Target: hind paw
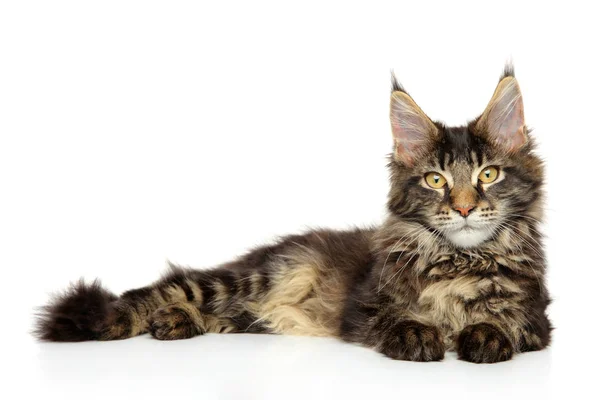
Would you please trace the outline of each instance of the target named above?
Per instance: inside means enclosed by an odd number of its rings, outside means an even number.
[[[154,312],[148,321],[149,326],[149,330],[152,336],[160,340],[174,340],[190,338],[205,333],[205,329],[203,328],[202,317],[198,309],[191,304],[187,303],[175,303],[160,308]]]
[[[146,332],[146,323],[134,307],[126,303],[119,301],[112,305],[103,327],[100,332],[99,340],[120,340],[130,338]]]

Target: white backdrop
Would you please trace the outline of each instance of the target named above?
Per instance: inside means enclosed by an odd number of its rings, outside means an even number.
[[[78,399],[83,389],[89,398],[192,395],[202,398],[343,398],[443,393],[447,399],[475,391],[490,397],[575,394],[593,383],[592,367],[598,355],[597,260],[598,131],[597,118],[600,67],[596,39],[600,34],[592,6],[582,2],[439,2],[296,2],[170,2],[101,1],[0,2],[0,258],[4,272],[0,282],[3,313],[0,334],[4,371],[2,391],[47,398]],[[513,58],[525,103],[526,120],[540,144],[539,151],[547,162],[549,286],[555,300],[549,312],[557,328],[551,349],[521,356],[508,363],[480,367],[457,361],[450,353],[442,364],[417,364],[387,360],[372,351],[324,339],[238,335],[201,337],[177,343],[162,343],[143,337],[118,343],[38,344],[29,336],[34,308],[73,279],[99,277],[115,292],[150,283],[164,270],[165,259],[202,268],[222,262],[278,235],[318,226],[341,227],[378,223],[382,219],[387,189],[386,154],[392,149],[388,113],[390,67],[429,116],[456,125],[480,114],[492,94],[506,59]]]

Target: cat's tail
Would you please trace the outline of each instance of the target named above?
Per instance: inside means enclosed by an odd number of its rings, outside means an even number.
[[[161,339],[171,339],[178,334],[162,335],[159,324],[170,312],[173,325],[167,326],[174,331],[181,330],[182,308],[201,330],[209,329],[216,330],[225,319],[240,321],[249,318],[244,306],[248,302],[257,300],[262,294],[267,286],[269,278],[258,272],[242,268],[243,264],[233,265],[207,270],[193,270],[179,267],[171,264],[169,269],[163,278],[148,286],[136,289],[129,290],[118,296],[105,289],[97,280],[88,285],[82,280],[73,284],[64,292],[55,296],[48,305],[40,309],[33,334],[41,340],[56,342],[75,342],[93,340],[116,340],[129,338],[148,332]],[[200,320],[200,312],[223,317],[220,325],[213,321],[212,325]],[[242,329],[232,322],[227,325],[227,329]]]
[[[88,285],[82,280],[72,284],[64,293],[57,295],[48,305],[43,307],[37,317],[38,317],[34,335],[43,341],[72,342],[91,340],[98,340],[107,328],[107,322],[111,319],[110,314],[114,313],[114,304],[118,297],[105,289],[101,285],[97,280]]]
[[[196,297],[194,293],[202,294],[198,283],[191,280],[190,271],[171,265],[170,269],[162,279],[149,286],[127,291],[118,296],[103,288],[98,279],[87,285],[82,279],[72,285],[64,292],[55,296],[48,305],[42,307],[37,315],[37,319],[33,334],[42,341],[75,342],[91,340],[112,340],[123,339],[139,335],[148,331],[148,318],[159,308],[171,303],[191,301]]]
[[[266,295],[270,287],[272,278],[260,268],[264,262],[263,258],[255,255],[211,269],[195,270],[184,268],[171,264],[166,274],[159,280],[148,286],[126,291],[118,297],[102,287],[98,280],[88,284],[81,280],[71,285],[66,291],[54,297],[48,305],[40,309],[33,334],[40,340],[58,342],[75,342],[91,340],[116,340],[129,338],[148,332],[158,339],[182,338],[183,320],[193,323],[195,329],[186,333],[233,331],[259,331],[257,308],[260,300]],[[171,330],[167,335],[163,332],[167,327]]]

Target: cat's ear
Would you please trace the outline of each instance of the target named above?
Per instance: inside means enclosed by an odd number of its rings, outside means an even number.
[[[394,154],[394,158],[398,161],[408,166],[413,166],[416,159],[428,149],[437,135],[438,131],[435,125],[426,115],[408,94],[404,90],[400,84],[392,77],[393,81],[390,108],[390,117],[395,146]]]
[[[528,139],[525,123],[523,102],[521,92],[517,81],[510,68],[500,81],[487,107],[477,123],[477,129],[489,140],[509,153],[516,152],[527,143]]]

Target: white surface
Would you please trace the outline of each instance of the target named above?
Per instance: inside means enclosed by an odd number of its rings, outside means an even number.
[[[391,395],[401,397],[422,394],[427,398],[442,394],[446,398],[463,398],[466,393],[484,395],[488,398],[514,398],[551,395],[565,383],[565,374],[571,374],[568,365],[556,365],[552,350],[519,356],[510,362],[493,365],[476,365],[457,361],[454,353],[441,363],[414,363],[387,359],[368,349],[341,343],[333,339],[254,335],[222,335],[212,334],[184,341],[160,342],[145,336],[120,342],[107,343],[89,342],[79,345],[51,344],[38,347],[36,354],[27,359],[30,370],[25,375],[33,383],[22,386],[18,392],[30,399],[43,392],[59,398],[77,398],[82,392],[94,399],[121,398],[133,396],[144,398],[178,398],[182,396],[205,399],[301,399],[378,398]]]
[[[539,398],[543,395],[578,398],[587,390],[595,394],[598,351],[598,242],[598,130],[597,119],[600,65],[595,38],[600,35],[594,10],[583,3],[477,2],[470,7],[452,2],[434,4],[393,2],[364,5],[301,2],[297,4],[242,2],[119,2],[1,2],[0,9],[0,259],[3,269],[0,290],[3,312],[0,334],[3,398],[162,398],[182,395],[210,399],[434,397],[461,398],[474,392],[490,398]],[[369,350],[326,339],[240,335],[199,337],[188,341],[163,343],[144,337],[114,343],[38,344],[29,335],[33,307],[45,303],[47,295],[81,276],[91,279],[98,276],[115,292],[147,284],[158,277],[166,259],[195,266],[212,266],[274,237],[310,226],[340,227],[377,223],[383,215],[387,184],[384,155],[392,148],[388,116],[390,67],[427,114],[452,125],[480,114],[491,96],[505,60],[512,55],[524,97],[526,117],[540,143],[540,152],[547,161],[549,286],[555,300],[549,313],[557,328],[551,350],[518,356],[511,362],[486,367],[459,362],[452,353],[442,363],[420,364],[390,361]]]

